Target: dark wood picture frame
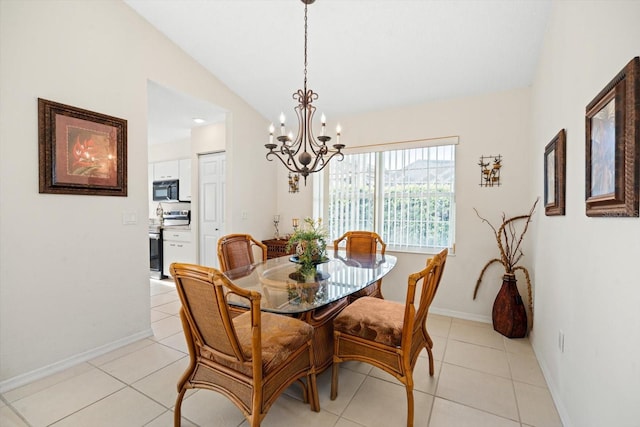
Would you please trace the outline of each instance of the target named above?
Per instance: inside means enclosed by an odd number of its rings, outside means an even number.
[[[586,184],[585,189],[586,215],[594,217],[604,216],[639,217],[640,145],[640,58],[635,56],[615,77],[586,107]]]
[[[127,121],[122,119],[38,98],[39,168],[39,193],[120,196],[127,196]]]
[[[544,159],[544,197],[545,215],[550,216],[561,215],[565,215],[566,177],[566,133],[564,128],[545,146]]]

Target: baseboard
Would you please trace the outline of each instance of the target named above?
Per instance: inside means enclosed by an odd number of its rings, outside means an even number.
[[[559,391],[554,381],[553,381],[549,371],[543,358],[541,358],[533,344],[535,337],[534,331],[531,331],[529,336],[530,342],[531,340],[533,350],[546,382],[548,390],[549,390],[562,424],[565,427],[573,427],[568,412],[562,402]]]
[[[74,366],[88,361],[131,343],[135,342],[153,335],[153,330],[149,329],[115,341],[85,352],[81,353],[60,361],[8,379],[0,382],[0,393],[4,393],[8,391],[32,382],[62,371]]]
[[[492,324],[492,318],[489,316],[485,316],[452,310],[439,308],[431,306],[429,310],[429,313],[441,315],[468,320],[475,321]]]

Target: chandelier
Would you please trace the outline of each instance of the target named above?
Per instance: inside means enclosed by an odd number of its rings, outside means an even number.
[[[340,143],[340,125],[336,129],[336,142],[331,150],[326,144],[332,139],[325,134],[326,118],[322,114],[320,136],[315,137],[312,128],[313,117],[316,109],[312,104],[318,97],[317,93],[307,87],[307,6],[316,0],[300,0],[305,4],[304,15],[304,87],[293,93],[293,98],[298,104],[294,109],[298,119],[298,131],[294,141],[292,132],[287,133],[285,126],[285,117],[283,113],[280,114],[280,135],[276,137],[279,144],[274,143],[274,133],[275,129],[272,123],[269,128],[269,143],[264,146],[269,150],[265,157],[270,161],[273,155],[282,162],[289,171],[302,175],[306,186],[306,179],[309,174],[321,171],[334,156],[339,156],[340,161],[344,156],[341,150],[346,146]]]

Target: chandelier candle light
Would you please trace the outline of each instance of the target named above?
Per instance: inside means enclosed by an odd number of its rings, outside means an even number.
[[[341,129],[339,124],[336,129],[336,141],[332,150],[325,144],[332,139],[325,134],[326,118],[323,113],[321,117],[320,137],[313,136],[312,123],[316,108],[311,103],[318,98],[318,94],[312,90],[307,88],[307,6],[316,0],[300,0],[305,4],[304,19],[304,87],[293,94],[293,99],[299,103],[294,109],[298,119],[298,132],[294,141],[292,132],[286,133],[284,113],[280,113],[280,135],[276,137],[280,145],[274,143],[274,134],[275,128],[272,123],[269,128],[269,143],[264,146],[269,150],[265,157],[271,162],[271,156],[278,158],[289,171],[302,175],[306,186],[307,175],[322,170],[334,156],[338,156],[341,161],[344,156],[341,150],[346,146],[340,143],[340,137]]]

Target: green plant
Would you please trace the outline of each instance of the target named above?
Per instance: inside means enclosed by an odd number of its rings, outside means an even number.
[[[326,240],[329,236],[326,230],[322,225],[320,217],[317,221],[309,217],[304,219],[302,226],[295,231],[291,236],[287,245],[287,252],[292,248],[296,248],[296,253],[300,267],[299,266],[298,272],[305,277],[314,277],[316,270],[316,264],[326,258]]]

